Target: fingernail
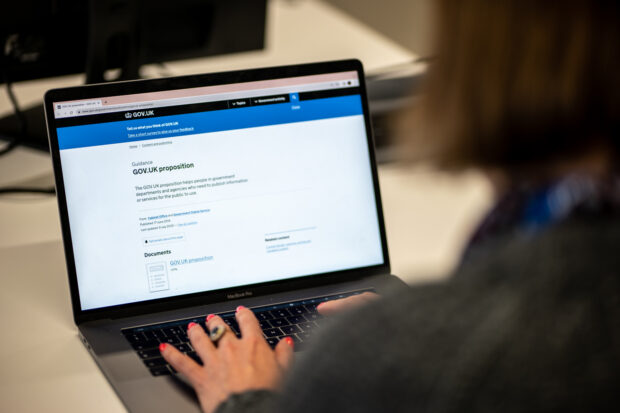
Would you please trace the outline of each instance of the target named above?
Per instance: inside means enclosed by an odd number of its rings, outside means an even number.
[[[159,351],[162,352],[166,349],[167,345],[167,343],[161,343],[159,346]]]
[[[243,306],[239,306],[236,308],[236,312],[238,312],[243,309],[245,309],[245,307]]]
[[[216,317],[212,314],[209,314],[206,318],[206,320],[207,322],[214,317]]]
[[[285,337],[284,339],[287,344],[293,348],[294,348],[294,342],[292,338],[290,337]]]
[[[192,328],[198,324],[194,322],[190,322],[188,325],[187,329],[188,331]]]
[[[324,302],[320,302],[322,303],[318,304],[316,308],[317,308],[317,310],[326,303]]]

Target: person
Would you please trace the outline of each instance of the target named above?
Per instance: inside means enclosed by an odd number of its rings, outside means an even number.
[[[304,412],[617,411],[620,405],[620,183],[615,167],[618,153],[620,90],[617,71],[620,66],[620,6],[617,1],[578,0],[562,3],[533,0],[438,0],[437,57],[431,62],[426,88],[418,104],[422,114],[410,116],[422,122],[413,154],[431,159],[439,166],[452,170],[476,167],[486,172],[496,187],[498,202],[472,237],[458,269],[448,281],[412,287],[379,299],[369,296],[325,305],[320,311],[332,312],[368,301],[367,305],[340,313],[293,365],[293,342],[282,339],[273,352],[265,342],[252,311],[242,307],[236,311],[243,338],[224,332],[216,346],[196,325],[189,328],[189,338],[204,363],[203,368],[169,345],[162,348],[162,355],[193,384],[204,412]],[[218,316],[208,316],[209,330],[227,328]]]

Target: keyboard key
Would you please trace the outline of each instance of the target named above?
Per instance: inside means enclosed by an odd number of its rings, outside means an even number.
[[[302,331],[295,325],[288,325],[290,326],[285,326],[281,327],[281,329],[284,333],[288,335],[296,333]]]
[[[160,356],[160,352],[159,349],[150,349],[148,350],[141,350],[137,352],[138,356],[143,359],[151,358]]]
[[[316,308],[319,303],[313,303],[309,304],[306,304],[305,307],[307,310],[307,312],[314,313],[318,312],[317,311]]]
[[[236,334],[240,332],[240,329],[238,323],[235,318],[229,317],[224,319],[224,322],[230,327],[232,331]]]
[[[170,375],[171,373],[167,366],[155,366],[157,367],[149,368],[149,369],[152,375],[155,376],[161,376]]]
[[[131,334],[127,334],[126,337],[128,341],[132,344],[138,344],[146,342],[148,340],[144,335],[143,333],[135,333]]]
[[[282,335],[282,333],[280,329],[278,328],[274,328],[272,329],[268,329],[263,331],[264,334],[266,338],[275,337]]]
[[[148,340],[158,341],[165,336],[158,330],[149,330],[142,333],[144,334],[144,335],[147,339]]]
[[[302,322],[304,322],[307,320],[301,315],[295,315],[297,316],[286,317],[287,321],[291,324],[298,324]]]
[[[272,348],[276,346],[279,341],[280,340],[276,337],[270,337],[266,339],[267,342]]]
[[[151,340],[147,341],[145,341],[140,343],[132,344],[132,347],[137,351],[141,350],[145,350],[159,347],[159,341]]]
[[[179,351],[187,353],[193,351],[193,350],[189,344],[186,343],[176,344],[175,346]]]
[[[271,323],[270,325],[269,321],[264,320],[264,321],[259,320],[259,324],[261,329],[263,330],[267,329],[272,328]]]
[[[283,308],[283,309],[276,310],[272,310],[271,313],[274,317],[275,318],[281,318],[291,316],[291,315],[288,311],[288,310]]]
[[[187,335],[187,331],[184,329],[179,329],[180,331],[181,332],[177,335],[182,342],[188,342],[189,340]]]
[[[175,345],[178,344],[180,344],[182,341],[176,336],[168,336],[162,340],[162,342]]]
[[[224,322],[230,325],[232,324],[230,323],[234,324],[236,323],[236,319],[234,315],[229,315],[221,317]]]
[[[301,315],[307,312],[306,308],[300,305],[290,308],[289,307],[289,312],[290,312],[294,315]]]
[[[274,318],[269,311],[261,311],[259,312],[255,312],[255,315],[259,321],[265,321],[270,320]]]
[[[316,328],[317,326],[315,322],[311,321],[310,322],[306,322],[300,323],[297,325],[304,331],[310,331]]]
[[[270,320],[271,325],[275,327],[279,327],[291,324],[284,318],[276,318],[278,319]]]
[[[167,327],[160,330],[165,334],[166,337],[175,337],[181,333],[180,329],[177,327]]]
[[[143,360],[144,364],[149,368],[159,366],[164,366],[167,364],[166,360],[161,357],[155,357],[157,358],[152,358]]]
[[[319,313],[315,312],[307,314],[305,316],[308,321],[315,321],[315,322],[323,317]]]

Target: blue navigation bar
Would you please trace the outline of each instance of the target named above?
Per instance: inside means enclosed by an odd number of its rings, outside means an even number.
[[[291,123],[358,115],[363,113],[362,104],[360,95],[352,95],[310,100],[299,101],[298,94],[292,102],[267,105],[156,117],[58,128],[57,133],[60,150],[140,141],[230,130]]]

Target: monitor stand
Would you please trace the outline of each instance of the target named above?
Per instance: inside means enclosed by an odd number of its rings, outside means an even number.
[[[107,68],[116,67],[118,63],[111,52],[113,44],[116,58],[120,57],[120,72],[115,80],[127,80],[139,78],[140,58],[137,27],[139,27],[137,19],[138,13],[137,2],[132,0],[89,0],[89,27],[86,64],[85,69],[87,84],[100,83],[107,81],[104,76]],[[26,132],[21,130],[19,120],[15,114],[0,118],[0,139],[14,139],[16,144],[26,146],[48,152],[49,148],[44,111],[44,106],[41,104],[22,111],[26,126]]]
[[[23,135],[17,116],[13,114],[0,118],[0,139],[4,139],[4,137],[11,137],[17,140],[18,145],[26,146],[43,151],[49,152],[49,145],[47,135],[44,111],[43,105],[40,104],[22,111],[26,125],[26,131]]]

